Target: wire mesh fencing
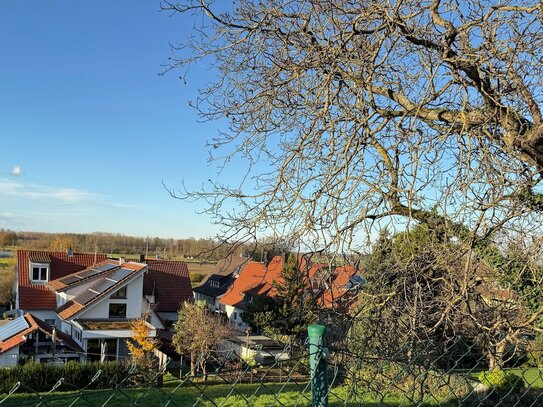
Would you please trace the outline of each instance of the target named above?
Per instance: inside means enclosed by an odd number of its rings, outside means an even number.
[[[429,342],[417,347],[407,343],[386,355],[373,354],[370,346],[360,346],[356,349],[350,349],[340,342],[326,341],[334,335],[330,330],[329,335],[310,336],[303,345],[288,344],[281,352],[272,354],[262,349],[255,349],[261,360],[231,350],[214,352],[200,356],[189,365],[173,361],[154,370],[142,372],[142,367],[134,364],[93,364],[82,374],[83,366],[72,362],[65,365],[38,367],[31,363],[19,367],[20,375],[2,373],[0,404],[4,406],[118,406],[131,405],[156,406],[426,406],[540,406],[543,402],[543,371],[528,360],[541,354],[541,350],[521,355],[512,353],[501,355],[505,362],[500,368],[489,370],[487,358],[476,359],[476,345],[467,343],[463,338],[456,338],[436,357],[427,357],[435,354],[436,344]]]

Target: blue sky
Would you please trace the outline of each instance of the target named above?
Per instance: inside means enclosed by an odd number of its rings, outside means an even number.
[[[204,69],[190,71],[187,84],[178,79],[179,72],[158,76],[171,53],[169,43],[181,40],[189,34],[191,26],[188,16],[171,16],[159,11],[159,1],[40,1],[2,1],[0,5],[0,228],[55,232],[84,232],[101,231],[146,236],[175,237],[208,237],[218,230],[205,215],[197,215],[198,205],[172,199],[162,185],[162,179],[167,185],[178,187],[183,179],[189,186],[196,187],[217,176],[217,168],[208,165],[205,141],[217,133],[217,123],[198,123],[196,112],[187,105],[209,73]]]

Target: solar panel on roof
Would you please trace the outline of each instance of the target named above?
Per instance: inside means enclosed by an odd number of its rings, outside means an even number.
[[[30,327],[23,315],[13,320],[7,324],[0,327],[0,340],[4,341],[5,340],[22,331]]]
[[[69,276],[65,277],[58,280],[64,284],[68,285],[74,282],[81,280],[82,279],[78,276]]]
[[[134,270],[123,268],[115,271],[73,299],[80,304],[85,305],[106,291],[111,288],[130,275],[135,272]]]
[[[85,305],[91,301],[99,295],[99,294],[94,292],[87,289],[82,293],[75,297],[74,300],[80,304]]]
[[[114,286],[117,282],[115,281],[111,281],[107,279],[104,280],[92,286],[90,289],[95,291],[99,294],[101,294],[110,288]]]
[[[134,272],[134,270],[123,268],[119,269],[114,272],[109,276],[106,278],[116,281],[120,281],[127,277]]]
[[[116,265],[107,263],[109,264],[105,264],[91,268],[82,271],[77,273],[78,274],[76,275],[80,277],[80,279],[85,279],[102,273],[115,268],[119,266]]]
[[[119,265],[108,263],[93,267],[93,270],[97,270],[100,272],[110,270],[118,266]]]
[[[81,280],[82,279],[88,278],[101,273],[101,271],[93,269],[87,269],[77,273],[77,276],[79,276]]]

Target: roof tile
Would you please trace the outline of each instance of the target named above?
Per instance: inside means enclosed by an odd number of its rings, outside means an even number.
[[[153,309],[158,312],[178,312],[181,302],[193,300],[193,293],[186,262],[149,259],[146,259],[148,270],[144,278],[144,295],[155,295],[155,305]]]
[[[46,259],[49,259],[50,267],[50,280],[54,280],[84,269],[96,263],[107,259],[106,254],[74,254],[70,256],[63,252],[32,251],[28,250],[17,250],[17,263],[19,302],[19,307],[24,310],[32,310],[45,309],[54,310],[56,306],[55,294],[47,288],[46,284],[34,284],[30,282],[29,275],[29,266],[30,262],[47,262]]]

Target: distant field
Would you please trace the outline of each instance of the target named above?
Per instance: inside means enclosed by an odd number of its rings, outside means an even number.
[[[209,274],[211,274],[215,265],[215,264],[206,263],[204,264],[189,262],[187,262],[188,268],[190,273]]]

